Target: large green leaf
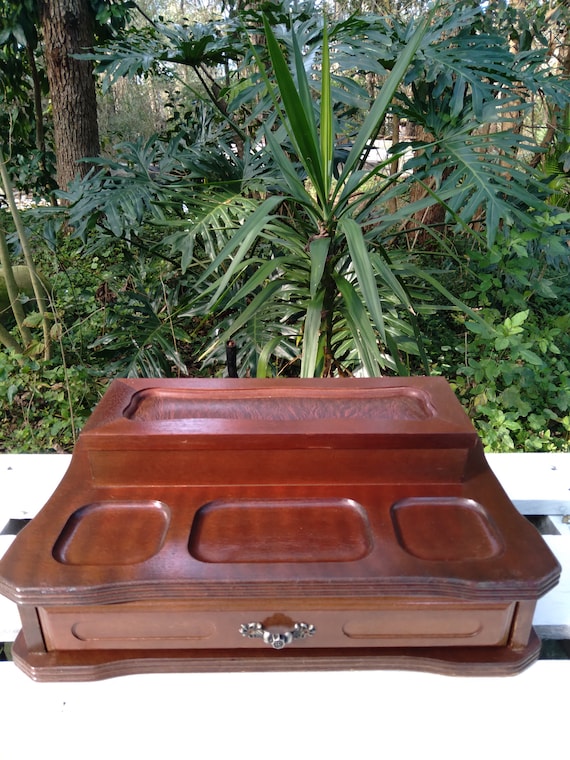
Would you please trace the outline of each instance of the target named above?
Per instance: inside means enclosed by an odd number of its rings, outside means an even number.
[[[329,49],[329,42],[326,23],[323,30],[321,73],[320,123],[321,170],[325,187],[325,194],[328,200],[333,173],[332,161],[334,149],[333,114],[331,96],[331,79]]]
[[[359,287],[367,307],[373,319],[375,325],[383,342],[387,343],[387,338],[381,304],[373,268],[370,259],[362,229],[353,219],[344,216],[339,222],[339,229],[346,237],[349,252],[354,268]]]
[[[318,135],[313,112],[313,102],[310,96],[308,80],[300,56],[294,30],[292,30],[293,43],[295,47],[295,55],[297,84],[292,75],[276,38],[267,19],[264,16],[264,27],[268,49],[273,67],[275,77],[285,113],[283,119],[291,141],[295,147],[299,158],[313,183],[322,204],[326,204],[327,196]],[[267,79],[275,104],[280,108],[276,92]]]
[[[366,117],[355,139],[340,176],[338,186],[342,188],[347,179],[359,164],[364,153],[376,135],[396,92],[402,83],[408,69],[423,41],[426,31],[429,27],[433,11],[421,21],[409,42],[399,56]],[[343,192],[341,199],[346,196]]]
[[[215,302],[231,278],[234,269],[255,243],[272,218],[271,212],[283,202],[281,196],[273,196],[265,199],[234,233],[223,248],[196,283],[197,289],[228,260],[229,264],[224,276],[220,279],[215,295],[212,299],[211,304]]]
[[[546,206],[540,198],[539,183],[534,179],[528,165],[522,173],[520,160],[511,154],[513,146],[521,141],[519,137],[510,133],[496,133],[491,135],[459,134],[445,141],[445,150],[449,157],[450,173],[440,187],[444,192],[450,187],[462,187],[463,194],[450,199],[449,205],[466,222],[470,222],[482,208],[485,212],[487,244],[492,247],[502,222],[511,223],[517,217],[522,223],[533,224],[532,217],[526,209],[541,209]]]
[[[328,236],[315,238],[309,243],[309,251],[311,260],[310,289],[311,298],[315,298],[318,289],[321,283],[325,268],[330,248],[331,239]]]
[[[343,304],[341,308],[346,320],[359,357],[366,372],[370,376],[377,376],[382,374],[382,369],[386,364],[378,348],[377,337],[361,298],[350,281],[341,275],[335,275],[335,281],[342,298]]]
[[[200,358],[202,360],[214,351],[219,344],[223,345],[239,331],[266,303],[271,301],[278,290],[282,288],[282,284],[279,280],[274,280],[261,289],[244,310],[233,319],[230,327],[217,337]]]
[[[308,304],[305,317],[302,350],[301,377],[315,377],[319,350],[320,331],[322,320],[322,315],[324,291],[320,291]]]
[[[298,172],[293,164],[277,141],[271,130],[267,129],[265,135],[271,156],[276,163],[281,172],[287,188],[293,198],[301,203],[309,210],[314,204],[312,197],[307,191],[301,178]]]
[[[267,341],[259,355],[257,363],[256,374],[256,378],[265,378],[270,376],[270,360],[275,351],[282,341],[284,337],[278,336]]]
[[[372,265],[381,278],[401,304],[412,314],[414,313],[414,308],[408,293],[400,280],[395,273],[390,262],[383,257],[382,254],[376,251],[371,251],[370,256]]]
[[[188,209],[188,219],[166,220],[158,224],[167,228],[172,228],[176,230],[165,237],[164,242],[170,244],[172,251],[181,253],[181,269],[184,274],[193,260],[196,243],[200,242],[209,258],[214,261],[234,233],[257,206],[256,202],[240,193],[229,193],[219,192],[209,195],[203,193]]]

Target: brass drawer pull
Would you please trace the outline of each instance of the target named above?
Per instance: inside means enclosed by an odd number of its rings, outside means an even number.
[[[315,634],[316,629],[314,625],[305,623],[295,623],[291,630],[280,633],[274,633],[265,629],[260,622],[251,622],[246,624],[241,625],[239,631],[242,636],[250,638],[258,638],[262,639],[264,643],[275,649],[281,649],[290,644],[296,639],[303,639]]]

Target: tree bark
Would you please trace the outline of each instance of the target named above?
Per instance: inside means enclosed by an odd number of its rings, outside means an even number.
[[[421,246],[430,246],[433,239],[429,232],[429,228],[435,228],[440,232],[444,232],[445,209],[436,203],[427,206],[422,210],[415,213],[412,222],[407,223],[406,226],[410,231],[408,237],[410,247]],[[426,197],[427,192],[423,186],[416,183],[412,185],[410,196],[410,201],[413,203]],[[419,125],[415,125],[415,138],[424,142],[432,142],[434,138],[431,134],[426,131]],[[433,179],[426,180],[428,185],[433,185]],[[444,171],[444,177],[448,176],[449,169],[446,174]]]
[[[58,187],[64,190],[77,175],[84,176],[90,167],[88,163],[80,163],[81,159],[98,156],[99,150],[96,93],[92,62],[73,58],[74,54],[81,53],[93,46],[93,21],[89,0],[41,0],[40,4],[46,63],[53,117]]]

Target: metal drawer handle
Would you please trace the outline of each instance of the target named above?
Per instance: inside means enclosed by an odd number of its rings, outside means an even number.
[[[303,639],[314,635],[316,629],[314,625],[305,623],[295,623],[291,630],[280,633],[274,633],[265,629],[260,622],[251,622],[246,624],[241,625],[239,631],[242,636],[250,638],[258,638],[262,639],[264,643],[275,649],[281,649],[290,644],[296,639]]]

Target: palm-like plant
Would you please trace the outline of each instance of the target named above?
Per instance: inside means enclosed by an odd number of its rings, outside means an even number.
[[[407,293],[380,255],[371,255],[358,219],[382,191],[396,182],[393,176],[370,191],[363,188],[382,168],[366,172],[359,169],[369,141],[377,132],[395,93],[425,34],[425,24],[418,28],[394,67],[346,156],[337,179],[335,175],[335,137],[327,31],[323,29],[320,102],[318,115],[298,39],[293,31],[294,75],[290,72],[273,31],[265,19],[265,33],[276,82],[274,86],[258,61],[282,127],[276,134],[270,129],[264,130],[265,154],[271,158],[273,192],[263,199],[222,248],[198,282],[199,288],[214,275],[214,283],[207,287],[208,309],[244,307],[217,341],[218,345],[249,324],[258,322],[266,310],[272,311],[274,329],[285,331],[291,319],[303,325],[301,375],[328,374],[341,346],[343,356],[355,355],[369,374],[377,374],[383,367],[398,367],[397,345],[386,327],[383,304],[377,288],[377,274],[381,275],[399,301],[412,311]],[[263,346],[255,346],[260,352],[279,349],[281,341],[274,333]],[[288,154],[281,146],[279,131],[292,147]],[[232,293],[232,284],[239,281],[245,270],[253,270]],[[265,257],[251,256],[251,251],[265,245]],[[383,353],[378,340],[391,350]],[[282,320],[275,322],[276,311],[280,312]]]
[[[443,295],[449,304],[467,309],[441,284],[429,268],[420,268],[415,258],[394,246],[394,230],[421,208],[438,201],[446,210],[449,220],[466,229],[473,217],[487,213],[487,237],[491,243],[500,224],[514,217],[531,220],[525,209],[542,203],[528,186],[529,174],[520,172],[513,150],[521,138],[508,132],[477,133],[483,113],[497,121],[513,101],[506,90],[500,102],[479,70],[480,86],[475,85],[477,66],[489,76],[488,51],[475,37],[462,41],[470,55],[457,75],[461,53],[446,43],[440,58],[427,44],[435,42],[429,15],[414,29],[392,65],[380,91],[348,147],[340,171],[334,159],[337,134],[327,25],[322,32],[319,87],[304,55],[295,30],[291,31],[292,64],[290,69],[276,35],[266,19],[264,25],[272,73],[256,58],[276,114],[263,131],[267,164],[272,167],[271,188],[229,238],[197,283],[208,297],[206,309],[238,310],[211,350],[269,311],[279,312],[270,341],[255,347],[259,353],[280,346],[278,331],[295,319],[301,326],[301,375],[328,374],[335,369],[361,367],[371,376],[386,370],[407,371],[401,356],[411,348],[423,355],[417,317],[426,303],[417,304],[412,291],[427,286]],[[432,143],[422,143],[423,155],[415,160],[415,174],[387,173],[385,167],[410,147],[405,144],[371,170],[363,168],[364,160],[398,92],[418,58],[428,68],[437,62],[439,74],[426,84],[431,93],[448,77],[448,112],[439,114],[441,124]],[[425,199],[389,212],[388,202],[406,193],[411,181],[421,181],[425,178]],[[413,92],[400,106],[419,119],[436,121],[424,94]],[[426,184],[430,172],[438,177],[435,190]]]
[[[523,108],[519,83],[558,96],[537,60],[505,51],[504,40],[476,27],[481,8],[468,2],[453,4],[452,14],[433,12],[421,21],[389,24],[383,19],[350,17],[329,27],[305,16],[289,26],[281,15],[278,30],[265,18],[263,24],[268,56],[253,44],[234,97],[228,97],[222,110],[231,127],[216,143],[199,141],[193,146],[168,148],[153,173],[137,172],[136,183],[122,171],[102,181],[107,194],[84,189],[81,202],[71,207],[86,218],[85,203],[114,234],[129,235],[122,222],[130,215],[160,225],[168,259],[178,259],[187,281],[196,273],[195,295],[183,314],[208,314],[218,331],[206,354],[213,357],[230,338],[240,346],[242,365],[259,374],[268,373],[272,355],[285,363],[301,360],[300,373],[305,376],[363,369],[370,375],[386,371],[407,372],[406,355],[419,354],[427,370],[421,339],[421,319],[439,304],[467,309],[438,280],[433,250],[409,250],[417,214],[437,202],[446,215],[445,224],[472,236],[475,246],[491,245],[500,229],[512,224],[533,225],[533,210],[540,209],[543,190],[519,157],[520,151],[534,149],[510,125]],[[423,127],[424,139],[394,146],[388,158],[370,170],[365,161],[390,111]],[[372,101],[359,83],[369,71],[384,84]],[[436,238],[441,253],[453,255],[453,246],[438,229],[427,231]],[[390,173],[389,166],[412,150],[415,156],[400,172]],[[411,200],[412,185],[423,189],[420,200]],[[247,113],[237,130],[238,113]],[[159,60],[175,60],[163,51]],[[231,144],[239,133],[239,151]],[[123,202],[124,214],[112,213]],[[136,55],[128,66],[138,66]]]

